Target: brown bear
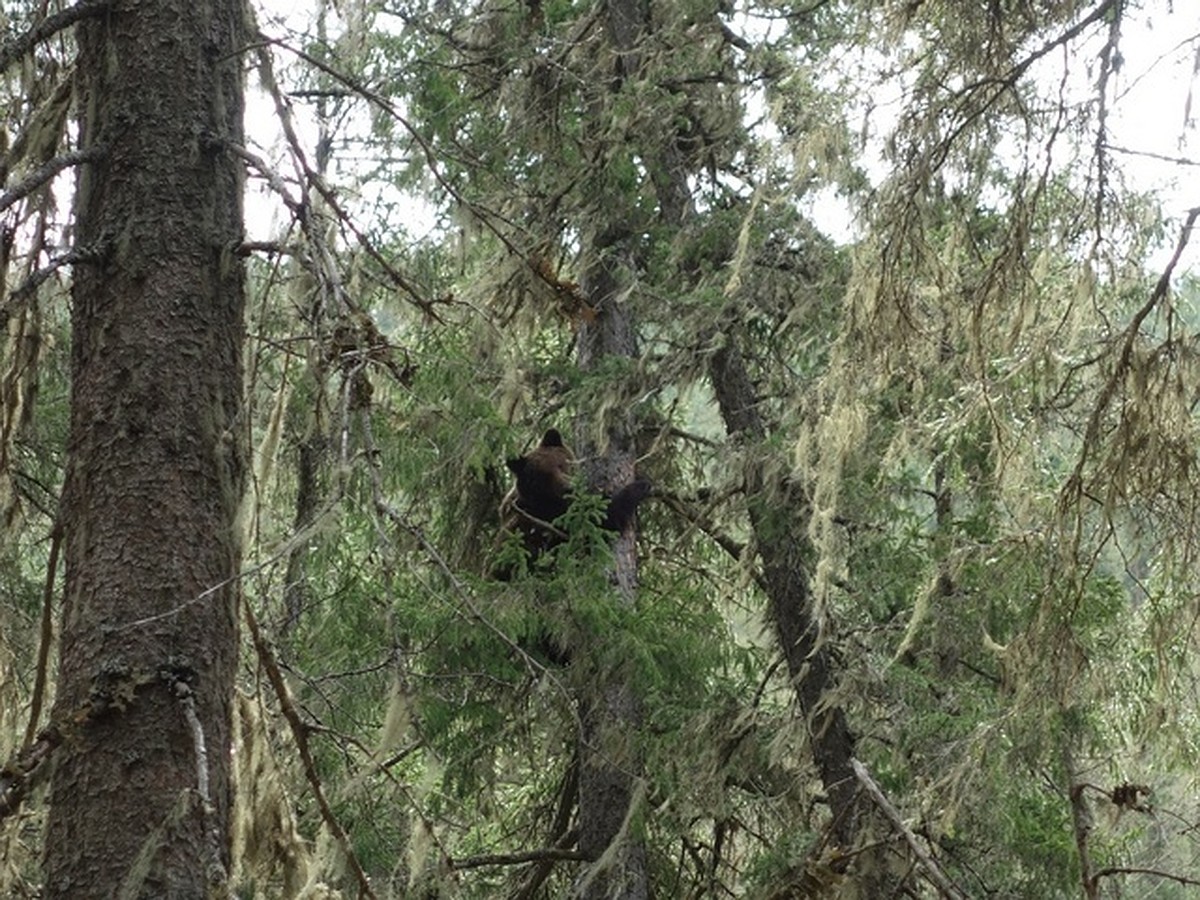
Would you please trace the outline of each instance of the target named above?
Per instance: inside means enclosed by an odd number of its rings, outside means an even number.
[[[508,459],[506,464],[516,477],[516,484],[500,505],[504,531],[519,533],[531,561],[564,542],[568,535],[553,523],[568,510],[574,498],[571,471],[575,460],[558,430],[550,429],[545,434],[540,444],[526,455]],[[641,502],[652,492],[650,481],[638,478],[609,497],[601,524],[605,530],[620,533],[631,523]]]

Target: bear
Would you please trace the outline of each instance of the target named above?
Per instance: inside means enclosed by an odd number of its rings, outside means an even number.
[[[568,535],[553,523],[568,510],[574,498],[571,470],[575,460],[558,430],[552,428],[546,432],[538,446],[524,456],[507,459],[506,464],[517,481],[500,505],[504,532],[519,533],[530,560],[534,560],[564,542]],[[601,525],[605,530],[620,534],[633,521],[639,505],[652,493],[650,481],[639,478],[619,490],[608,499]]]

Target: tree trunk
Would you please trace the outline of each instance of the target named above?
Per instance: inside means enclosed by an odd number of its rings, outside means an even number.
[[[62,503],[66,578],[61,666],[53,721],[67,732],[53,771],[45,864],[46,898],[202,898],[224,882],[228,868],[230,714],[236,661],[239,546],[234,525],[242,493],[246,427],[242,419],[243,272],[236,248],[241,238],[242,169],[223,142],[242,143],[242,68],[239,52],[246,40],[243,6],[235,0],[119,0],[107,15],[78,25],[80,144],[105,149],[103,161],[81,175],[76,200],[77,240],[103,261],[76,268],[73,289],[72,390],[69,459]]]
[[[581,719],[579,797],[579,849],[593,862],[580,876],[571,892],[574,900],[642,900],[650,895],[645,844],[640,830],[642,765],[636,746],[641,725],[641,707],[626,672],[605,671],[581,700]],[[618,206],[601,215],[585,245],[587,260],[582,270],[581,288],[596,314],[594,319],[581,324],[577,341],[577,363],[582,370],[592,369],[607,356],[636,357],[636,332],[631,311],[622,299],[630,275],[622,271],[621,260],[630,234],[629,211]],[[596,96],[590,106],[600,134],[608,130],[603,124],[611,115],[609,91],[617,91],[624,80],[639,75],[640,66],[638,43],[646,28],[647,10],[642,0],[608,0],[605,6],[605,27],[612,52],[612,79]],[[636,455],[625,422],[604,421],[605,439],[603,447],[585,447],[585,472],[589,487],[611,494],[633,481]],[[632,605],[636,600],[637,560],[634,534],[628,530],[617,538],[614,546],[616,601]]]
[[[744,488],[768,594],[770,620],[781,646],[797,698],[808,725],[812,753],[831,807],[833,835],[844,847],[852,846],[859,823],[856,779],[851,766],[855,745],[842,708],[825,701],[837,683],[829,649],[819,642],[819,624],[815,619],[805,560],[805,545],[785,511],[773,509],[773,500],[764,492],[765,482],[761,463],[752,459],[747,462]],[[710,359],[709,372],[726,430],[732,439],[755,447],[762,444],[768,434],[758,410],[758,399],[739,348],[737,329],[729,328],[722,347]],[[696,214],[687,172],[675,145],[664,143],[646,151],[657,194],[661,221],[681,228]],[[682,280],[690,279],[689,272],[680,272]]]
[[[581,718],[579,798],[579,850],[595,863],[580,876],[572,896],[578,900],[609,898],[640,900],[650,895],[644,843],[636,824],[639,820],[641,760],[635,748],[641,723],[639,703],[625,672],[604,671],[581,701]],[[621,281],[615,260],[618,246],[603,235],[592,240],[590,264],[585,268],[582,287],[596,311],[595,319],[581,327],[577,343],[578,365],[586,371],[609,355],[632,357],[636,354],[636,339],[630,310],[619,301]],[[611,494],[633,481],[635,458],[630,438],[620,427],[607,427],[607,446],[585,450],[588,487]],[[627,531],[619,535],[614,546],[616,601],[632,605],[636,598],[637,560],[634,533]]]
[[[807,722],[811,750],[830,804],[833,835],[844,848],[853,845],[858,823],[856,780],[851,766],[855,745],[841,707],[826,700],[835,686],[835,674],[828,647],[820,642],[820,625],[815,616],[804,557],[804,546],[787,511],[774,510],[759,462],[750,457],[745,466],[744,487],[751,525],[755,534],[769,598],[769,615],[782,649],[801,710]],[[751,452],[767,435],[757,408],[758,401],[733,332],[711,359],[711,377],[723,420],[731,437],[744,443]]]

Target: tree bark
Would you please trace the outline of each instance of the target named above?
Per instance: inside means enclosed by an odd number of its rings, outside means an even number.
[[[588,693],[580,698],[581,716],[579,798],[579,850],[593,862],[578,879],[572,896],[578,900],[609,898],[640,900],[650,895],[645,847],[637,824],[640,804],[641,760],[635,748],[641,723],[641,707],[625,672],[603,671]],[[581,285],[596,311],[596,318],[579,329],[576,358],[581,369],[593,368],[604,356],[636,356],[636,338],[631,312],[619,299],[621,280],[615,258],[618,242],[603,236],[592,239],[590,264],[585,268]],[[585,469],[589,487],[610,494],[633,481],[635,458],[630,437],[618,424],[607,427],[606,446],[585,452]],[[614,573],[616,601],[631,605],[636,601],[637,565],[635,535],[629,529],[617,537],[614,547]]]
[[[243,272],[235,249],[242,236],[242,172],[224,142],[242,143],[242,67],[238,53],[245,42],[244,11],[238,0],[144,0],[116,3],[106,16],[79,24],[78,104],[81,147],[105,149],[103,161],[81,172],[76,201],[77,243],[101,253],[101,263],[76,266],[73,289],[72,386],[69,458],[62,502],[66,574],[61,664],[53,722],[69,731],[55,763],[46,845],[45,898],[201,898],[220,888],[229,869],[230,716],[236,660],[239,547],[235,521],[242,494],[246,439],[242,414]]]
[[[641,720],[640,704],[626,672],[603,671],[588,693],[580,698],[581,716],[579,798],[579,848],[592,863],[581,874],[572,889],[573,900],[643,900],[650,895],[646,850],[640,827],[642,766],[637,746]],[[633,313],[623,299],[630,278],[620,265],[632,232],[628,211],[617,206],[602,213],[585,245],[586,259],[581,278],[582,292],[595,311],[594,320],[582,322],[577,339],[577,361],[581,370],[592,369],[607,356],[634,358],[638,351]],[[639,43],[647,25],[647,8],[642,0],[607,0],[604,13],[609,45],[613,53],[611,91],[618,91],[623,81],[640,75]],[[610,494],[633,481],[636,456],[626,422],[606,421],[604,446],[586,448],[584,469],[590,487]],[[614,542],[614,577],[617,602],[636,603],[637,560],[634,534],[628,529]],[[608,98],[602,90],[591,105],[592,115],[601,122],[610,114]]]
[[[832,833],[844,848],[853,845],[858,824],[857,784],[852,766],[855,744],[842,708],[827,699],[837,682],[829,648],[820,642],[820,624],[815,617],[805,562],[805,545],[798,535],[791,511],[777,509],[771,500],[759,461],[747,459],[744,475],[744,489],[752,529],[755,534],[769,601],[769,614],[786,661],[802,714],[806,720],[812,753],[828,798],[832,817]],[[763,442],[767,432],[758,410],[758,400],[741,355],[736,333],[730,333],[711,359],[710,373],[718,404],[729,435],[751,451]]]

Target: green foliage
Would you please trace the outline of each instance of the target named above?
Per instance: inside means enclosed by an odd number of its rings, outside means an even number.
[[[1151,782],[1164,817],[1183,811],[1200,750],[1194,706],[1196,285],[1184,277],[1139,320],[1158,280],[1147,254],[1175,235],[1151,196],[1124,189],[1096,101],[1047,64],[1089,49],[1106,31],[1067,32],[1097,4],[817,3],[786,12],[751,4],[732,14],[696,0],[652,4],[635,52],[618,57],[603,7],[566,0],[490,3],[341,8],[294,42],[347,80],[279,56],[283,93],[331,163],[285,184],[302,199],[303,223],[280,235],[282,253],[252,260],[247,390],[256,460],[243,592],[272,640],[272,661],[247,650],[244,689],[277,714],[263,671],[277,663],[308,730],[314,770],[306,773],[285,720],[258,723],[285,785],[263,822],[296,809],[296,837],[280,823],[271,850],[348,895],[356,891],[310,790],[315,775],[379,896],[517,896],[536,865],[482,865],[451,871],[451,861],[569,844],[581,708],[615,672],[637,697],[646,803],[637,818],[658,895],[780,897],[853,888],[858,875],[829,840],[828,800],[772,629],[760,549],[786,538],[837,672],[826,702],[845,712],[862,759],[929,855],[971,896],[1074,896],[1084,875],[1069,797],[1082,782],[1099,815],[1089,838],[1093,873],[1103,866],[1191,871],[1194,828],[1166,834],[1143,809],[1109,809],[1116,784]],[[33,244],[6,260],[4,410],[18,393],[33,402],[0,430],[0,724],[15,747],[34,669],[47,544],[66,454],[68,303],[46,283],[38,316],[20,320],[11,287],[52,253]],[[593,453],[612,433],[631,434],[639,468],[658,493],[638,511],[638,591],[628,603],[610,583],[614,540],[600,526],[604,500],[583,490],[559,524],[570,539],[533,562],[498,516],[512,480],[503,463],[553,425]],[[638,355],[577,364],[575,343],[599,302],[621,305],[636,324]],[[712,385],[714,353],[735,345],[743,356],[760,431],[731,432]],[[3,147],[17,147],[18,123],[49,95],[38,64],[10,77]],[[556,860],[535,896],[567,896],[578,864]],[[599,260],[621,276],[616,297],[586,297]],[[862,844],[897,851],[897,869],[920,868],[883,825]],[[854,224],[828,237],[814,222],[844,204]],[[1122,886],[1165,898],[1174,888],[1126,878]],[[19,347],[37,337],[43,348],[30,369]],[[39,214],[56,222],[50,191]]]

